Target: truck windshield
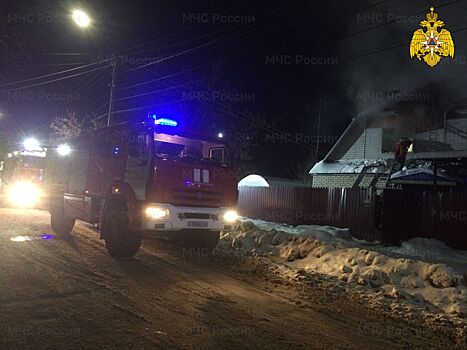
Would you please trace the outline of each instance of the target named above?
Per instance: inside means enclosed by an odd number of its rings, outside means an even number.
[[[221,144],[171,135],[163,134],[155,134],[155,153],[157,156],[164,157],[179,158],[199,160],[214,162],[220,164],[227,164],[226,153],[226,149],[225,145]]]
[[[40,169],[44,168],[45,161],[44,158],[31,156],[23,156],[22,159],[22,163],[23,167],[31,168],[35,168]]]

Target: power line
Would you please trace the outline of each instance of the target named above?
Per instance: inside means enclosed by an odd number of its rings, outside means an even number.
[[[211,62],[206,64],[205,64],[192,68],[175,73],[165,76],[155,79],[153,79],[139,83],[124,87],[119,89],[121,91],[144,85],[173,77],[184,73],[202,68],[211,64],[213,63]]]
[[[85,64],[84,62],[68,63],[35,63],[37,64],[31,63],[27,63],[27,64],[23,62],[22,63],[16,62],[8,62],[8,65],[17,66],[23,66],[27,65],[28,67],[31,66],[35,66],[52,67],[61,66],[59,67],[66,66],[76,66]]]
[[[105,69],[103,69],[103,70],[95,75],[86,83],[80,88],[78,89],[80,90],[84,90],[85,88],[88,90],[90,90],[93,86],[106,77],[105,73]],[[109,66],[105,67],[107,68],[111,67]],[[98,76],[101,75],[100,77]]]
[[[176,99],[178,100],[169,101],[161,103],[149,105],[142,106],[128,109],[114,111],[110,114],[118,114],[128,112],[145,109],[162,105],[174,103],[183,101],[183,99]],[[95,120],[108,116],[108,112],[105,113],[95,118],[92,119]]]
[[[89,64],[69,69],[49,74],[32,78],[27,79],[10,83],[5,84],[1,84],[0,87],[5,87],[22,83],[41,79],[63,74],[81,69],[99,64],[113,60],[114,59],[107,59],[105,60],[104,60]]]
[[[62,53],[27,53],[27,56],[88,56],[88,54],[86,53],[76,53],[64,52]],[[19,56],[22,54],[16,53],[0,53],[0,56]]]
[[[175,86],[165,88],[140,94],[130,96],[121,98],[114,100],[117,101],[127,100],[129,99],[141,97],[154,94],[160,92],[176,89],[183,86],[189,85],[202,81],[202,79],[199,79],[197,80],[185,83]]]
[[[91,72],[104,69],[108,67],[109,66],[103,66],[105,67],[101,67],[90,70],[72,75],[51,80],[39,83],[21,87],[17,88],[4,90],[0,90],[0,93],[12,92],[29,88],[48,84],[55,82],[72,78],[78,76],[90,73]]]
[[[103,70],[97,73],[98,74],[91,75],[89,79],[83,79],[83,81],[79,81],[71,90],[74,90],[78,92],[82,90],[84,90],[84,88],[90,84],[92,84],[89,86],[93,86],[96,82],[95,79],[105,72],[105,70]],[[99,81],[102,77],[98,79]]]

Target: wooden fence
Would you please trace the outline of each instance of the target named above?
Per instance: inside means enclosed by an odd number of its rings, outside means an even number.
[[[263,187],[244,187],[239,189],[239,197],[238,208],[241,215],[262,220],[293,225],[314,224],[349,228],[354,237],[371,241],[380,240],[384,243],[390,244],[416,237],[434,238],[458,249],[467,249],[467,193],[386,189],[381,195],[377,195],[373,189],[361,188],[321,188]]]
[[[433,238],[443,242],[457,249],[467,249],[467,193],[463,192],[442,192],[407,190],[385,189],[383,196],[382,238],[384,243],[396,243],[401,240],[405,240],[414,237],[420,237]]]
[[[262,220],[297,225],[309,224],[326,225],[349,228],[354,236],[361,239],[375,240],[375,209],[376,197],[373,190],[361,188],[356,189],[346,188],[304,188],[282,187],[240,187],[238,208],[241,215]]]

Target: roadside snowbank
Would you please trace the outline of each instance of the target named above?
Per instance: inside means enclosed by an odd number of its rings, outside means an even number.
[[[324,226],[308,225],[295,227],[256,220],[244,219],[234,231],[227,232],[222,235],[217,249],[232,251],[237,254],[269,256],[274,259],[278,259],[291,267],[333,276],[347,283],[355,283],[366,288],[379,291],[387,298],[402,299],[413,304],[429,303],[446,313],[467,318],[467,273],[463,276],[445,264],[422,261],[404,257],[394,258],[380,249],[378,251],[353,240],[348,230]],[[435,240],[414,239],[397,248],[389,248],[387,253],[427,258],[432,257],[439,259],[447,254],[454,259],[465,259],[465,254],[454,250]]]
[[[388,251],[407,256],[418,258],[425,260],[444,260],[449,261],[462,262],[466,264],[465,268],[467,269],[467,251],[458,251],[437,240],[428,238],[414,238],[404,242],[402,242],[400,247],[394,247],[388,248]]]

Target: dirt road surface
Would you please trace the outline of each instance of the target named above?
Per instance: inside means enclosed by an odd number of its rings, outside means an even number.
[[[0,211],[0,349],[311,349],[448,349],[456,347],[447,335],[423,328],[417,323],[393,318],[382,311],[370,310],[362,301],[350,299],[345,292],[310,286],[283,279],[275,273],[274,267],[252,258],[241,262],[220,257],[208,257],[195,251],[175,249],[160,242],[146,242],[134,259],[116,260],[109,257],[96,231],[86,224],[78,223],[71,237],[51,237],[42,235],[51,233],[48,212],[36,210],[2,209]]]

